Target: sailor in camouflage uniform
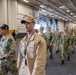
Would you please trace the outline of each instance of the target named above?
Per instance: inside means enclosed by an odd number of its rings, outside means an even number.
[[[64,63],[64,55],[66,52],[66,54],[68,58],[68,62],[70,59],[70,55],[69,48],[70,42],[70,38],[68,33],[68,29],[65,28],[64,32],[65,33],[61,35],[60,39],[62,51],[61,54],[62,58],[61,65],[65,64]]]
[[[74,35],[74,30],[70,29],[69,28],[69,33],[68,34],[70,38],[70,44],[72,49],[72,53],[74,53],[74,39],[75,33]]]
[[[40,27],[40,31],[39,35],[43,37],[45,40],[46,42],[47,38],[46,36],[45,33],[43,33],[44,28],[42,27]]]
[[[50,27],[47,27],[47,32],[45,33],[47,40],[46,39],[47,45],[47,51],[49,48],[50,54],[50,59],[51,59],[53,55],[52,55],[53,43],[53,39],[51,29]]]
[[[60,41],[60,33],[58,28],[55,33],[54,31],[54,36],[55,40],[54,40],[56,44],[56,53],[60,52],[59,51],[59,47]]]
[[[16,66],[16,62],[15,51],[15,42],[14,38],[10,35],[8,33],[8,29],[9,29],[8,25],[4,24],[3,24],[1,28],[1,33],[2,37],[0,41],[0,75],[7,75],[8,73],[8,71],[10,71],[12,75],[18,75]]]
[[[74,32],[73,37],[73,52],[71,53],[74,53],[76,46],[76,29],[72,32]]]

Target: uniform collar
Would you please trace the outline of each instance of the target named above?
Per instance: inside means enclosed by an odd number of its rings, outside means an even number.
[[[4,39],[10,34],[6,34],[8,35],[2,36],[3,40]]]
[[[36,34],[36,32],[32,33],[34,34],[28,36],[27,34],[26,38],[26,42],[27,40],[30,41],[34,40],[34,38]]]

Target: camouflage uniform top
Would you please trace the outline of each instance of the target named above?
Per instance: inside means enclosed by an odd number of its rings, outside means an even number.
[[[44,34],[46,33],[40,33],[39,35],[43,37],[45,40],[46,42],[47,38],[46,35]]]
[[[60,38],[60,40],[61,44],[65,45],[69,45],[70,43],[69,44],[70,40],[69,34],[62,34]]]
[[[53,34],[53,38],[55,42],[58,42],[60,39],[60,32],[54,32]]]
[[[53,42],[52,33],[53,32],[46,32],[45,34],[47,39],[46,42],[47,40],[47,45],[51,45],[49,44]]]
[[[74,35],[73,44],[74,48],[76,45],[76,28],[74,31]]]
[[[60,32],[55,32],[55,40],[59,40],[60,36]]]
[[[76,42],[76,28],[74,31],[74,36],[75,34],[74,39]]]
[[[74,33],[76,36],[76,30],[75,28]]]
[[[11,35],[7,34],[7,35],[2,37],[0,41],[0,56],[2,56],[6,59],[0,61],[4,62],[7,61],[10,62],[8,63],[15,62],[16,61],[15,50],[15,43],[14,39]]]

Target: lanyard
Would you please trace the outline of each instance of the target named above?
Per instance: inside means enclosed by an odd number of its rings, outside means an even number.
[[[31,35],[28,39],[28,34],[27,36],[27,43],[25,43],[25,50],[24,54],[26,55],[28,44],[29,46],[30,40],[33,35]]]
[[[28,35],[27,38],[27,43],[25,43],[25,48],[24,53],[26,56],[27,50],[27,48],[30,42],[30,40],[33,35],[31,35],[28,39]],[[27,67],[27,59],[25,59],[25,64]]]

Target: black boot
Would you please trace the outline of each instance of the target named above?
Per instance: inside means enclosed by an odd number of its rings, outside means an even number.
[[[72,54],[74,54],[74,51],[72,51]]]
[[[64,60],[62,60],[61,63],[62,66],[64,64]]]
[[[49,59],[52,59],[52,55],[51,54]]]
[[[55,52],[58,53],[60,51],[58,50]]]
[[[68,61],[70,61],[70,56],[68,56]]]

